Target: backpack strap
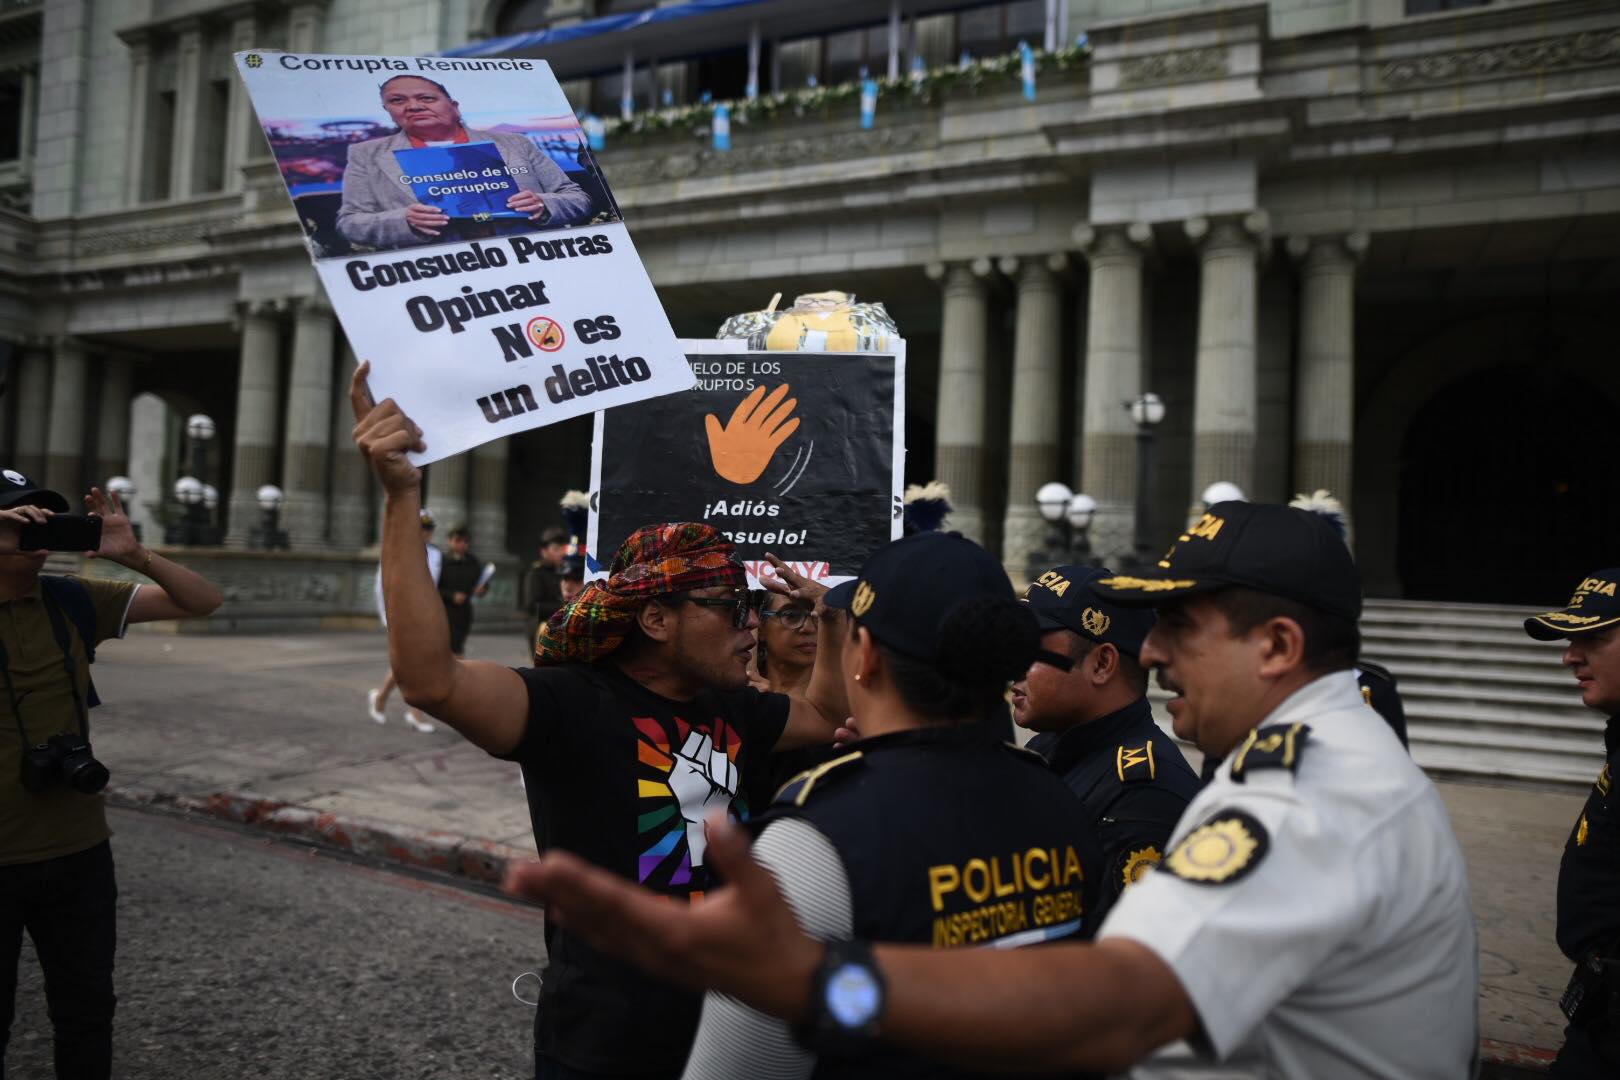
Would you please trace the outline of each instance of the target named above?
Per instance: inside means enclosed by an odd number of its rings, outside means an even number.
[[[70,577],[55,575],[42,575],[40,579],[47,610],[64,656],[72,657],[62,619],[64,613],[77,631],[88,664],[95,663],[95,644],[97,640],[97,616],[89,591],[80,581]],[[86,712],[101,703],[92,678],[87,670],[87,695]]]

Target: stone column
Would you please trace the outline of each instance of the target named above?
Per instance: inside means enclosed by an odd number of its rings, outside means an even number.
[[[1208,485],[1219,480],[1231,481],[1248,493],[1254,487],[1254,455],[1257,412],[1257,283],[1258,239],[1266,234],[1267,218],[1262,210],[1239,219],[1191,219],[1185,223],[1187,235],[1199,248],[1201,278],[1194,401],[1192,489],[1188,505],[1193,505]]]
[[[68,498],[71,505],[78,506],[84,461],[86,404],[89,358],[83,345],[70,338],[62,338],[55,343],[46,441],[45,484]]]
[[[225,191],[240,191],[244,185],[242,166],[252,156],[251,148],[260,142],[245,85],[239,76],[229,79],[224,145],[222,149],[224,185]],[[230,25],[231,53],[250,51],[257,41],[257,27],[254,12],[249,8],[237,14]]]
[[[483,444],[471,451],[471,505],[470,524],[474,549],[487,560],[509,555],[507,544],[507,475],[510,438],[501,438],[492,442]]]
[[[278,304],[257,302],[243,306],[233,465],[229,503],[229,527],[225,542],[232,547],[245,547],[250,532],[260,519],[256,493],[259,486],[273,482],[276,474],[275,450],[277,442],[281,356],[281,330]]]
[[[323,294],[299,299],[296,308],[285,426],[282,473],[284,493],[281,521],[293,548],[320,547],[327,543],[326,503],[334,366],[334,316]]]
[[[147,180],[151,173],[151,164],[146,143],[151,97],[151,45],[144,33],[126,37],[129,53],[130,78],[126,154],[123,182],[126,205],[138,204],[148,197]]]
[[[1287,250],[1299,262],[1300,292],[1298,375],[1295,410],[1294,489],[1307,494],[1324,488],[1343,503],[1347,514],[1350,508],[1354,403],[1354,280],[1357,262],[1369,244],[1365,233],[1352,233],[1342,237],[1320,238],[1290,237]]]
[[[128,467],[130,440],[130,414],[133,391],[133,361],[123,357],[106,357],[101,364],[101,385],[96,447],[95,472],[92,483],[105,487],[108,477],[124,474]]]
[[[198,20],[187,20],[176,27],[178,38],[176,58],[175,111],[172,143],[168,150],[170,154],[170,188],[168,195],[172,198],[185,198],[197,191],[199,175],[197,149],[201,137],[200,124],[202,96],[203,28]]]
[[[449,530],[464,524],[470,527],[468,498],[471,455],[466,452],[431,464],[427,471],[427,491],[425,504],[436,520],[440,535],[447,538]]]
[[[1086,351],[1085,355],[1080,473],[1080,490],[1096,499],[1098,506],[1089,535],[1098,557],[1117,563],[1121,555],[1132,551],[1135,534],[1136,431],[1126,406],[1142,393],[1143,343],[1142,339],[1143,257],[1152,236],[1150,225],[1135,222],[1128,227],[1093,228],[1082,224],[1073,235],[1090,262]]]
[[[23,353],[16,382],[17,390],[14,467],[38,483],[43,481],[45,470],[46,436],[51,385],[51,361],[49,353],[41,347],[31,347]]]
[[[291,8],[288,19],[288,51],[302,53],[318,52],[320,48],[324,18],[325,0],[312,3],[298,3]]]
[[[969,264],[930,265],[927,276],[943,285],[939,388],[937,401],[935,477],[951,486],[953,507],[947,526],[980,543],[985,539],[983,483],[987,370],[986,347],[988,304],[986,280],[992,269],[989,258],[978,258]]]
[[[332,488],[329,511],[331,545],[342,550],[357,550],[365,545],[372,513],[370,502],[368,465],[352,441],[354,420],[349,398],[349,384],[357,364],[352,348],[345,339],[341,352],[331,409],[331,429],[329,448],[332,455]]]
[[[1067,269],[1067,256],[1060,253],[1046,258],[1001,259],[1000,271],[1016,281],[1017,295],[1014,331],[1009,467],[1002,550],[1003,560],[1019,578],[1025,572],[1030,554],[1043,548],[1045,525],[1034,502],[1035,492],[1048,481],[1068,479],[1060,462],[1059,431],[1062,402],[1062,319],[1058,281],[1054,275]]]

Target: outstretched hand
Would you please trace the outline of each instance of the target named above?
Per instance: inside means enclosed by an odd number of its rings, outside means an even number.
[[[105,494],[97,487],[92,487],[90,492],[84,499],[88,513],[101,516],[102,522],[100,547],[96,551],[85,553],[87,557],[111,559],[116,561],[131,558],[140,551],[140,545],[135,536],[132,524],[122,505],[120,496],[115,491]]]
[[[411,463],[407,454],[427,450],[420,427],[410,420],[391,398],[374,404],[366,379],[371,367],[368,359],[358,365],[351,380],[350,401],[357,422],[353,430],[353,439],[386,492],[397,493],[415,490],[420,484],[421,470]]]
[[[792,569],[788,564],[768,551],[764,556],[774,573],[771,577],[760,576],[761,585],[769,591],[797,600],[808,600],[815,603],[817,615],[824,614],[826,610],[820,601],[830,589],[826,586]]]
[[[567,853],[554,851],[535,862],[517,866],[507,874],[504,891],[548,904],[548,918],[603,951],[620,957],[668,981],[730,993],[754,1007],[798,1023],[807,1014],[811,980],[825,948],[802,932],[770,873],[750,858],[746,836],[721,813],[707,820],[708,842],[705,864],[728,883],[691,905],[675,903]]]

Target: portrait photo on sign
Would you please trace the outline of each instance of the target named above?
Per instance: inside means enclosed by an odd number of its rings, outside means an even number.
[[[313,56],[252,50],[237,56],[260,122],[313,254],[317,259],[619,222],[619,210],[588,146],[586,134],[544,61],[477,61],[411,57]]]

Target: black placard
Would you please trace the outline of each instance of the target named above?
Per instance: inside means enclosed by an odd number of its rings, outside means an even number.
[[[604,570],[623,541],[636,529],[654,522],[703,520],[730,536],[753,575],[767,550],[817,578],[852,577],[869,554],[900,534],[900,479],[903,462],[903,355],[833,353],[721,352],[687,354],[698,381],[695,389],[608,409],[598,415],[593,465],[595,486],[589,548]],[[738,406],[758,394],[753,409],[739,415]]]

